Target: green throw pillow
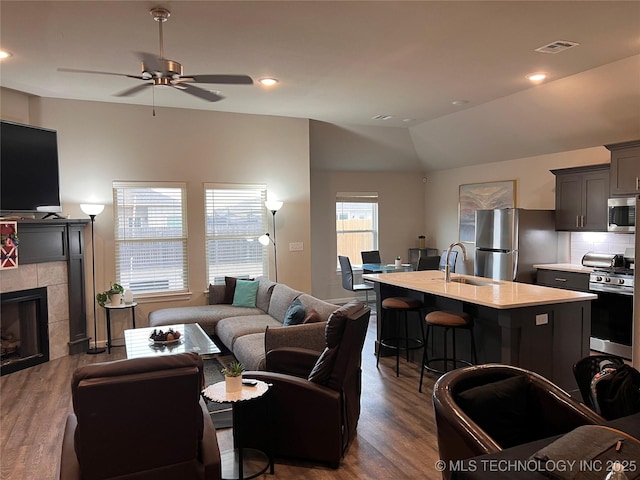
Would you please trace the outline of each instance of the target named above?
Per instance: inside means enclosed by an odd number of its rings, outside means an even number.
[[[256,300],[259,283],[260,282],[254,281],[243,280],[237,279],[232,305],[240,307],[256,307]]]

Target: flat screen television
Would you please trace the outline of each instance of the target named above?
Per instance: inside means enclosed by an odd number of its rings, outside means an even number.
[[[33,213],[37,212],[52,213],[61,212],[57,131],[5,121],[0,121],[0,210],[4,215],[27,212]]]

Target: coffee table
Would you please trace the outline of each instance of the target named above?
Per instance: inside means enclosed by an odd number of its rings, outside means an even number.
[[[127,358],[136,358],[169,355],[188,352],[194,352],[206,357],[221,354],[220,350],[199,325],[197,324],[183,324],[167,325],[160,327],[150,327],[134,329],[128,329],[124,331]],[[174,342],[161,344],[154,344],[149,338],[154,329],[166,331],[170,328],[181,333],[179,340]]]

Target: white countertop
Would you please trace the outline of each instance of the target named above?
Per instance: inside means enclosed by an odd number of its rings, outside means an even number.
[[[569,272],[585,273],[588,274],[593,271],[593,267],[586,267],[580,264],[559,263],[557,264],[537,264],[533,265],[534,268],[539,269],[553,270]]]
[[[498,309],[505,309],[581,301],[597,299],[597,295],[590,293],[586,293],[515,282],[499,281],[486,278],[455,274],[450,275],[452,279],[459,278],[490,283],[482,286],[453,282],[445,283],[443,271],[428,270],[423,271],[391,273],[383,274],[366,274],[362,277],[367,280],[449,298]]]

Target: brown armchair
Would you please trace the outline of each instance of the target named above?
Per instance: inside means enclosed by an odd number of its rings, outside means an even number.
[[[87,365],[77,369],[72,380],[73,413],[68,416],[62,445],[60,479],[97,479],[199,479],[216,480],[221,478],[220,454],[214,426],[200,393],[203,387],[203,360],[194,352],[174,355],[133,359]]]
[[[605,420],[542,376],[518,367],[498,364],[485,364],[458,369],[441,376],[434,386],[433,399],[440,458],[450,465],[450,461],[460,460],[486,454],[495,453],[514,446],[565,433],[585,424],[603,424]],[[449,479],[450,472],[444,470],[443,477]]]
[[[326,328],[326,347],[322,353],[298,348],[281,348],[268,351],[266,357],[266,371],[252,371],[243,373],[245,377],[262,380],[273,385],[268,402],[270,428],[262,428],[264,412],[250,403],[239,405],[242,413],[242,435],[246,446],[273,452],[274,456],[299,459],[329,464],[332,468],[338,468],[341,460],[355,434],[360,412],[361,382],[361,355],[369,321],[370,309],[361,302],[353,301],[335,311],[329,318]]]

